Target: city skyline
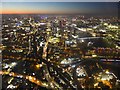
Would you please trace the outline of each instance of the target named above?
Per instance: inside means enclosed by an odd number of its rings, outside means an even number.
[[[118,21],[118,19],[114,17],[110,17],[104,18],[91,16],[91,17],[84,16],[78,15],[38,15],[39,14],[33,15],[25,15],[19,14],[21,15],[16,15],[6,14],[8,15],[3,15],[2,20],[1,40],[2,44],[0,45],[1,51],[1,56],[2,58],[0,64],[2,70],[0,70],[1,80],[2,83],[0,88],[4,90],[8,89],[12,90],[17,89],[17,90],[21,89],[36,90],[52,90],[57,89],[64,90],[69,89],[74,90],[85,89],[83,90],[94,89],[115,89],[120,88],[120,58],[120,40],[119,42],[120,35],[120,31]]]
[[[1,9],[2,13],[0,14],[84,14],[101,15],[112,15],[116,16],[118,13],[118,3],[116,2],[2,2],[2,7]]]

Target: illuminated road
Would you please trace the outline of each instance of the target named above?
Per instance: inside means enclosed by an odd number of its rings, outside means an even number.
[[[48,88],[50,86],[45,82],[43,82],[32,76],[24,75],[18,74],[13,72],[1,71],[0,70],[0,74],[5,75],[14,76],[12,77],[17,77],[29,80],[29,81],[38,85],[44,87]]]
[[[80,40],[92,39],[98,39],[103,37],[85,37],[83,38],[76,38]]]

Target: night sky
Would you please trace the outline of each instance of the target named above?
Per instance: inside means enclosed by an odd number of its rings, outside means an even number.
[[[118,13],[118,3],[116,2],[2,2],[2,6],[1,11],[2,9],[2,14],[84,14],[101,15],[117,15]]]

